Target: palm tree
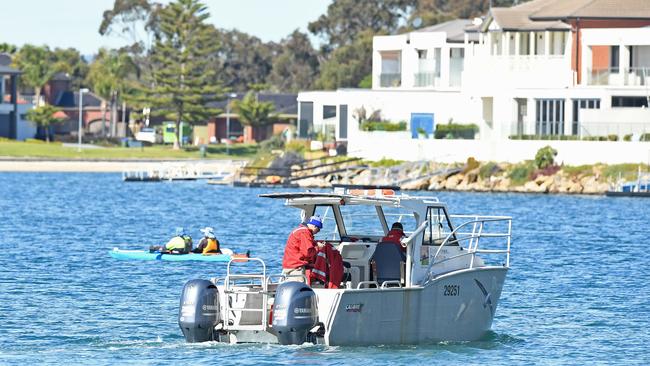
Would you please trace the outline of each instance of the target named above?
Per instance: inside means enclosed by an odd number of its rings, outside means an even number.
[[[249,126],[253,129],[265,126],[271,123],[276,119],[274,114],[275,108],[273,102],[260,102],[256,92],[252,90],[246,94],[242,100],[233,100],[233,108],[238,114],[240,122],[245,126]]]
[[[53,124],[60,123],[63,119],[55,115],[61,110],[49,104],[44,104],[28,111],[26,116],[27,120],[31,121],[35,123],[40,127],[45,129],[46,140],[49,144],[49,134],[48,127]]]
[[[17,52],[14,63],[23,73],[20,79],[24,85],[34,88],[36,105],[40,105],[40,97],[42,89],[52,77],[56,71],[50,61],[51,52],[47,46],[40,47],[29,45],[25,45]]]
[[[131,57],[127,53],[101,48],[94,62],[90,65],[90,69],[87,80],[92,87],[93,91],[103,98],[110,101],[110,113],[111,137],[115,133],[114,129],[116,124],[118,99],[125,93],[129,86],[128,76],[137,70],[137,68]],[[105,121],[105,112],[102,110],[102,131],[104,131]]]

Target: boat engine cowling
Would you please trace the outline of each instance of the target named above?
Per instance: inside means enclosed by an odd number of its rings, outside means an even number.
[[[273,309],[272,326],[280,344],[284,345],[295,344],[299,345],[309,341],[309,331],[316,326],[318,320],[317,303],[316,295],[312,289],[306,284],[299,282],[284,282],[277,287]]]
[[[220,320],[218,291],[215,285],[210,281],[199,279],[194,279],[189,281],[185,284],[181,294],[179,314],[179,325],[187,342],[194,343],[214,340],[214,327]]]

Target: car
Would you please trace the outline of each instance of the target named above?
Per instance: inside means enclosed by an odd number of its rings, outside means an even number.
[[[154,144],[163,143],[163,138],[161,134],[157,132],[155,128],[145,127],[140,130],[135,136],[135,140],[147,142]]]

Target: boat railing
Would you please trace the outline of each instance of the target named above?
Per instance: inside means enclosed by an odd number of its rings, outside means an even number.
[[[431,273],[432,267],[459,257],[470,255],[471,257],[468,269],[474,268],[476,254],[482,253],[487,254],[500,254],[505,255],[505,266],[509,268],[511,239],[512,218],[505,216],[482,216],[460,215],[452,215],[451,219],[463,219],[467,220],[455,228],[440,240],[440,244],[435,254],[431,260],[427,272]],[[438,259],[442,249],[448,244],[459,245],[464,242],[467,243],[466,252],[454,256]],[[490,240],[490,244],[495,241],[506,249],[486,249],[481,247],[481,239]],[[490,229],[490,226],[498,226],[501,230]],[[496,225],[488,225],[491,223]]]
[[[233,258],[228,262],[226,276],[224,282],[224,292],[227,298],[224,305],[225,309],[224,314],[224,329],[237,330],[265,330],[268,323],[268,314],[267,310],[268,296],[268,278],[266,274],[266,266],[263,260],[259,258],[248,258],[247,262],[241,262]],[[260,307],[246,307],[247,297],[243,305],[240,307],[233,306],[236,302],[231,298],[240,295],[261,295]],[[261,272],[247,273],[232,273],[232,263],[259,263],[261,268]],[[231,316],[241,319],[246,312],[261,313],[261,323],[247,325],[235,324],[234,318],[231,325]],[[242,286],[245,281],[247,286]],[[255,286],[258,282],[260,287]]]

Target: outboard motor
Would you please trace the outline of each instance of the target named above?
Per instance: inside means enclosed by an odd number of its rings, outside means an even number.
[[[285,345],[294,344],[299,345],[308,341],[309,332],[317,323],[318,317],[316,293],[307,285],[300,282],[284,282],[277,287],[273,309],[272,326],[280,344]]]
[[[218,291],[215,285],[210,281],[199,279],[195,279],[187,282],[183,289],[180,301],[179,318],[179,325],[187,342],[193,343],[214,340],[214,328],[220,319]]]

